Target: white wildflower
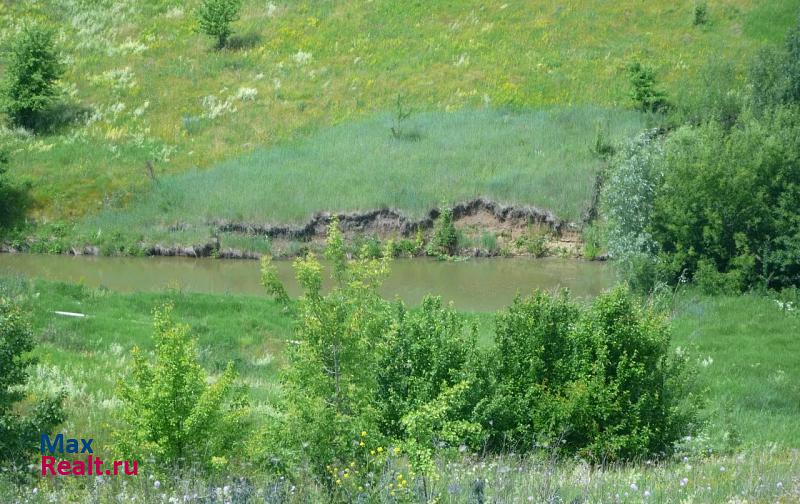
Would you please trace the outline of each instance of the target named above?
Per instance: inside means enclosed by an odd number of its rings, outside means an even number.
[[[134,116],[139,117],[144,114],[144,113],[147,109],[149,106],[149,101],[145,101],[142,105],[133,110],[133,114]]]
[[[227,113],[234,113],[236,110],[228,99],[223,101],[219,99],[214,95],[209,95],[202,98],[202,106],[205,112],[204,112],[203,116],[210,119],[213,119]]]
[[[165,17],[170,19],[174,19],[183,17],[184,13],[183,9],[179,6],[175,6],[165,13]]]
[[[237,92],[234,96],[234,98],[243,101],[254,101],[258,93],[257,89],[253,88],[244,87],[240,87]]]
[[[267,6],[266,13],[268,17],[273,17],[277,10],[277,6],[271,1],[267,3]]]
[[[312,53],[303,51],[298,49],[298,52],[293,55],[293,60],[299,65],[304,65],[310,62],[312,58]]]

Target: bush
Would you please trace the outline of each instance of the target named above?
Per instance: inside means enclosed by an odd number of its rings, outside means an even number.
[[[282,377],[288,400],[282,405],[282,411],[265,434],[267,456],[280,472],[306,465],[317,476],[327,481],[331,476],[325,466],[357,460],[359,464],[367,464],[366,453],[358,448],[361,432],[369,432],[373,441],[380,440],[377,409],[374,398],[376,387],[377,346],[391,330],[391,306],[378,295],[377,290],[388,269],[389,251],[381,259],[361,258],[351,263],[347,261],[342,237],[337,221],[333,220],[329,229],[326,257],[332,264],[331,275],[335,285],[330,293],[323,295],[321,266],[312,253],[295,263],[296,276],[305,293],[296,303],[296,338],[299,342],[289,352],[289,366]]]
[[[0,89],[0,105],[13,124],[27,128],[32,128],[42,122],[40,116],[52,104],[59,93],[56,84],[63,72],[54,45],[54,34],[52,30],[35,25],[31,25],[24,28],[12,44],[9,58],[5,70],[5,78]]]
[[[244,390],[234,390],[235,372],[231,363],[214,383],[209,385],[207,375],[197,361],[197,351],[188,326],[174,323],[172,319],[172,306],[167,305],[154,311],[154,329],[155,359],[151,364],[136,346],[133,351],[133,366],[131,379],[118,383],[119,395],[124,405],[122,416],[126,423],[123,429],[114,433],[119,451],[127,458],[155,457],[164,466],[175,465],[184,467],[195,462],[210,468],[213,458],[222,459],[228,455],[237,453],[246,435],[246,419],[248,412]]]
[[[651,232],[654,240],[658,243],[673,278],[683,270],[694,275],[703,259],[722,273],[738,270],[742,289],[757,283],[774,288],[800,284],[800,216],[797,211],[800,205],[800,109],[782,107],[756,118],[751,114],[744,114],[733,129],[727,131],[718,124],[710,123],[697,128],[682,128],[668,140],[660,169],[664,174],[663,182],[657,190],[653,205]]]
[[[601,204],[607,220],[607,238],[609,252],[622,276],[636,291],[647,292],[652,288],[658,278],[656,256],[659,250],[658,244],[654,239],[650,231],[656,191],[661,183],[660,161],[663,156],[663,150],[654,130],[642,134],[625,145],[614,159],[611,165]]]
[[[230,25],[239,18],[239,13],[241,6],[241,0],[203,0],[201,5],[197,14],[200,28],[204,33],[217,39],[217,49],[223,49],[233,31]]]
[[[631,97],[640,111],[654,113],[666,111],[668,108],[667,95],[656,87],[655,71],[651,68],[637,62],[629,65],[628,70],[632,87]]]
[[[477,408],[478,415],[489,435],[490,447],[525,451],[542,445],[567,454],[576,454],[597,462],[619,460],[669,453],[674,442],[693,430],[698,405],[690,391],[691,380],[685,369],[684,359],[670,351],[670,337],[665,320],[649,307],[640,305],[626,288],[619,288],[598,297],[590,307],[584,309],[572,302],[566,293],[554,296],[539,292],[526,299],[517,298],[507,312],[500,314],[497,321],[497,346],[490,363],[493,379],[491,389]]]
[[[39,398],[33,405],[28,404],[24,387],[28,380],[28,369],[36,360],[29,354],[34,348],[34,341],[31,328],[21,309],[16,303],[4,298],[0,298],[0,464],[11,466],[25,466],[36,452],[41,433],[49,433],[66,419],[61,406],[65,396]],[[20,410],[28,410],[26,415],[20,415]]]
[[[694,17],[693,24],[696,26],[705,25],[708,21],[708,7],[706,1],[701,1],[696,3],[694,9]]]
[[[454,225],[452,208],[444,208],[434,224],[433,235],[428,246],[427,251],[428,255],[439,257],[450,257],[456,254],[458,242],[458,234]]]
[[[404,417],[427,403],[435,400],[449,388],[461,383],[474,384],[477,332],[474,326],[467,332],[464,318],[451,307],[443,307],[440,297],[425,297],[419,310],[409,311],[403,305],[398,306],[392,331],[386,336],[381,353],[377,379],[381,428],[384,433],[400,440],[406,436],[402,421]],[[451,412],[458,418],[469,418],[469,410]]]

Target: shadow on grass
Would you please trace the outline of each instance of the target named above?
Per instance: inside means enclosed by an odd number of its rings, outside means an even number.
[[[225,49],[232,50],[242,50],[255,47],[261,43],[263,37],[259,34],[254,32],[250,32],[245,34],[231,36],[227,41],[225,45]]]

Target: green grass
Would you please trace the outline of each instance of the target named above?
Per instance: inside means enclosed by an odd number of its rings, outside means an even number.
[[[694,2],[624,0],[605,2],[547,0],[533,4],[514,2],[488,4],[477,0],[408,3],[378,0],[372,2],[278,1],[274,10],[263,0],[245,0],[241,20],[235,23],[240,48],[214,52],[212,40],[197,32],[193,13],[200,0],[180,2],[117,0],[46,0],[0,3],[0,44],[7,43],[22,23],[35,19],[53,24],[59,31],[59,46],[67,63],[63,85],[68,102],[92,109],[93,119],[85,125],[63,127],[56,135],[31,136],[19,131],[2,130],[0,137],[12,147],[14,177],[33,181],[39,220],[70,218],[98,211],[110,202],[128,202],[133,192],[146,187],[145,162],[152,161],[160,175],[207,168],[262,146],[298,139],[325,126],[356,121],[391,110],[398,93],[416,110],[441,112],[482,107],[527,109],[554,106],[630,107],[625,66],[636,59],[656,67],[662,87],[672,96],[697,92],[707,63],[727,59],[742,63],[761,45],[780,41],[796,16],[800,1],[721,0],[709,2],[709,22],[699,28],[692,23]],[[511,172],[497,187],[486,184],[474,187],[476,194],[496,191],[522,177]],[[408,194],[399,200],[422,205],[428,202]],[[242,99],[241,89],[255,89],[254,100]],[[309,205],[283,209],[290,216]],[[345,202],[348,208],[364,203],[358,200]],[[373,188],[361,185],[359,193],[369,193]],[[571,170],[562,163],[550,170]],[[213,101],[226,105],[213,112]]]
[[[773,300],[764,296],[711,297],[689,292],[677,296],[673,325],[675,346],[690,352],[697,364],[700,382],[707,390],[707,425],[702,435],[683,443],[682,450],[689,458],[652,465],[643,464],[597,469],[567,460],[553,466],[538,457],[465,458],[442,465],[442,479],[434,483],[450,499],[443,502],[467,502],[475,477],[487,478],[487,493],[504,502],[527,501],[527,496],[556,488],[563,498],[581,495],[604,502],[613,501],[619,492],[621,502],[643,502],[643,490],[649,490],[657,502],[677,502],[693,497],[695,502],[720,502],[739,494],[751,502],[792,502],[800,493],[799,469],[800,425],[795,421],[800,413],[800,355],[795,351],[800,327],[800,316],[782,312]],[[115,420],[114,382],[127,374],[133,345],[151,350],[151,309],[159,303],[173,302],[177,319],[189,323],[198,339],[201,362],[212,375],[219,373],[227,361],[231,359],[250,390],[257,412],[269,411],[271,402],[281,393],[276,374],[282,363],[282,350],[291,336],[290,319],[270,300],[255,296],[214,296],[178,292],[122,294],[63,283],[33,282],[0,278],[0,294],[20,296],[31,311],[39,345],[36,352],[42,363],[34,372],[31,389],[40,392],[64,387],[69,392],[67,432],[92,434],[98,447],[108,445]],[[136,479],[126,489],[113,482],[110,487],[93,489],[101,502],[125,491],[149,502],[161,499],[160,493],[185,491],[214,492],[185,474],[158,493],[146,478]],[[44,492],[80,500],[86,490],[79,481],[55,489],[42,482]],[[491,342],[492,314],[470,314],[480,327],[482,341]],[[255,473],[251,480],[263,493],[272,485],[264,474]],[[88,313],[86,320],[55,316],[53,310]],[[313,485],[296,493],[297,502],[315,497]],[[690,480],[685,487],[679,484],[684,477]]]
[[[178,222],[189,224],[187,231],[205,239],[209,231],[207,223],[219,218],[252,223],[301,223],[318,210],[364,210],[387,207],[398,208],[417,219],[433,207],[483,196],[506,203],[531,204],[550,209],[564,219],[578,220],[589,203],[596,173],[602,162],[590,150],[600,130],[616,143],[642,129],[645,120],[638,113],[584,107],[513,113],[486,110],[412,115],[404,128],[420,133],[417,141],[397,139],[390,134],[391,117],[382,114],[361,122],[340,125],[320,132],[308,138],[276,147],[263,149],[208,170],[198,170],[163,178],[131,205],[124,208],[104,211],[81,222],[77,232],[91,241],[93,232],[110,236],[115,233],[138,234],[146,241],[187,239],[167,232],[168,227]]]

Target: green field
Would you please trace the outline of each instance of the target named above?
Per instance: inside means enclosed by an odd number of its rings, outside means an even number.
[[[640,493],[648,487],[665,501],[692,496],[706,503],[744,491],[750,502],[773,502],[782,494],[791,503],[792,493],[777,492],[775,485],[781,480],[787,492],[798,489],[800,426],[795,420],[800,414],[800,355],[793,351],[800,328],[800,317],[782,311],[772,299],[762,296],[710,297],[687,291],[676,296],[673,319],[673,345],[691,353],[701,385],[707,389],[706,426],[700,436],[681,447],[696,467],[692,470],[678,460],[649,468],[623,467],[594,471],[567,461],[558,464],[558,478],[563,488],[605,499],[609,492],[626,491],[631,482],[638,482]],[[69,284],[24,281],[6,278],[0,282],[0,294],[18,296],[31,310],[40,345],[37,351],[42,363],[36,367],[29,389],[36,395],[63,387],[69,392],[67,432],[92,432],[99,446],[107,447],[119,402],[114,393],[114,383],[127,375],[133,345],[151,350],[151,308],[166,302],[174,302],[176,318],[190,324],[198,341],[200,361],[212,376],[222,371],[227,361],[233,361],[243,383],[249,386],[256,421],[273,408],[282,390],[276,376],[283,363],[283,350],[291,338],[290,319],[275,302],[261,297],[200,295],[169,291],[159,294],[121,294]],[[517,460],[513,458],[448,464],[444,477],[459,482],[468,492],[470,468],[474,463],[489,480],[489,495],[522,497],[540,487],[546,462],[537,459]],[[491,345],[493,314],[474,314],[480,322],[482,340]],[[89,314],[85,320],[54,315],[52,310],[73,311]],[[503,477],[500,468],[509,464],[525,469]],[[580,487],[584,472],[597,480],[590,486]],[[688,474],[693,484],[685,489],[677,482]],[[147,496],[147,484],[133,483]],[[635,495],[625,502],[641,502],[641,495]],[[729,473],[721,475],[719,466],[728,467]]]
[[[528,174],[517,165],[505,173],[483,174],[472,181],[460,181],[462,165],[425,166],[425,147],[405,165],[424,177],[393,200],[385,197],[386,187],[370,187],[317,201],[303,191],[309,177],[327,171],[327,163],[317,163],[309,173],[299,169],[279,181],[292,190],[277,201],[259,198],[245,184],[252,181],[253,162],[230,160],[261,146],[284,145],[271,155],[260,151],[245,159],[268,159],[288,155],[297,141],[328,125],[356,122],[319,135],[362,135],[365,125],[381,123],[365,136],[378,140],[364,149],[378,154],[356,162],[354,168],[382,171],[385,126],[373,114],[390,113],[399,94],[423,123],[453,124],[469,114],[447,118],[442,114],[459,110],[588,106],[627,110],[630,106],[625,66],[634,60],[653,65],[667,94],[683,99],[699,92],[706,66],[730,57],[741,64],[762,44],[779,41],[797,13],[798,1],[760,2],[733,0],[709,2],[709,22],[699,27],[692,24],[694,2],[638,1],[567,3],[558,1],[487,4],[480,2],[278,2],[246,1],[230,48],[214,52],[211,40],[196,32],[194,9],[200,2],[46,0],[39,2],[16,2],[0,4],[0,45],[8,42],[21,24],[34,19],[57,26],[59,47],[67,69],[62,83],[68,115],[84,109],[90,118],[82,124],[65,126],[51,134],[31,135],[23,131],[2,129],[0,139],[11,146],[13,177],[32,181],[39,220],[69,219],[126,203],[148,188],[145,163],[151,161],[159,175],[206,169],[223,162],[218,175],[209,175],[208,184],[240,165],[244,173],[222,186],[221,196],[235,191],[237,211],[249,217],[298,219],[325,204],[342,205],[337,210],[375,203],[406,205],[411,213],[431,204],[431,198],[414,190],[459,178],[450,196],[491,194],[519,203],[553,207],[573,218],[588,181],[575,181],[579,169],[564,158],[548,168],[545,184],[569,183],[569,199],[555,204],[556,196],[507,190]],[[323,181],[354,180],[362,172],[346,168],[344,173],[324,173]],[[605,111],[583,123],[592,143],[595,124],[605,121]],[[549,135],[570,137],[569,121],[565,131],[551,130]],[[478,127],[469,119],[462,128]],[[179,215],[182,221],[197,215]],[[315,146],[323,153],[329,146]]]

